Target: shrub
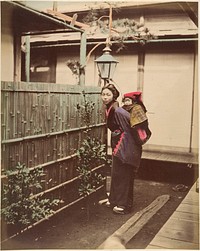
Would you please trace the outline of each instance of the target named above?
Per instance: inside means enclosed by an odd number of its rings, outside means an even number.
[[[18,163],[18,165],[12,170],[8,170],[5,172],[6,178],[6,182],[2,186],[2,208],[1,213],[4,219],[7,224],[17,224],[21,227],[25,227],[30,225],[44,218],[47,218],[54,212],[53,207],[57,206],[61,201],[58,199],[47,199],[40,196],[34,196],[33,193],[37,193],[42,190],[42,183],[46,181],[43,179],[44,175],[42,168],[38,168],[31,170],[23,164]]]
[[[79,159],[77,171],[81,175],[80,180],[81,178],[81,183],[79,189],[79,194],[85,196],[89,195],[92,192],[96,191],[96,190],[99,186],[103,184],[104,178],[102,174],[98,174],[97,172],[92,171],[92,168],[96,167],[106,162],[106,157],[105,144],[101,144],[97,139],[88,137],[82,142],[80,149],[78,151],[78,159]]]
[[[98,187],[102,185],[104,180],[105,180],[102,174],[97,173],[96,171],[92,171],[93,168],[106,163],[107,160],[106,145],[101,142],[97,139],[91,137],[91,127],[90,129],[92,119],[92,115],[94,111],[95,103],[92,102],[87,98],[85,93],[83,91],[83,98],[84,102],[83,105],[77,104],[78,113],[84,123],[85,123],[86,127],[84,131],[86,137],[81,144],[80,148],[77,152],[78,156],[78,166],[77,170],[80,175],[81,182],[79,188],[79,195],[87,197],[91,193],[95,191]]]

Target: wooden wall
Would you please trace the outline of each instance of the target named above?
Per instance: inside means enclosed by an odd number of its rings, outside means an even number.
[[[28,167],[32,169],[42,166],[46,175],[43,190],[47,197],[55,197],[64,200],[62,207],[65,208],[75,201],[79,200],[78,187],[78,175],[76,170],[77,164],[77,152],[85,136],[84,132],[85,124],[78,114],[76,109],[77,103],[83,104],[83,94],[82,96],[83,87],[71,85],[38,83],[29,83],[21,82],[17,83],[11,82],[1,82],[1,93],[1,137],[2,141],[1,152],[2,160],[1,165],[4,170],[14,168],[18,162],[23,163]],[[103,107],[100,98],[100,87],[85,87],[84,90],[88,99],[95,103],[95,109],[92,115],[92,135],[105,143],[106,139]],[[96,168],[102,170],[103,167]],[[2,176],[3,181],[6,176]]]

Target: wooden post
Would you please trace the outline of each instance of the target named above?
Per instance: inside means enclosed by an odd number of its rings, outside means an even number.
[[[195,98],[195,93],[198,93],[194,90],[197,89],[198,78],[197,76],[198,72],[197,67],[198,69],[197,63],[198,65],[197,52],[197,45],[195,42],[194,51],[194,63],[193,78],[192,95],[192,99],[191,112],[191,116],[190,133],[190,138],[189,151],[191,154],[192,150],[192,145],[194,138],[194,122],[195,124],[194,120],[195,106],[195,100],[199,100],[198,99],[197,95]]]
[[[57,11],[58,8],[56,7],[58,7],[57,2],[58,1],[53,1],[53,11]]]
[[[144,77],[144,71],[145,57],[145,53],[143,48],[141,48],[139,49],[138,60],[138,76],[137,91],[141,91],[141,92],[143,91]]]
[[[81,33],[81,37],[80,52],[80,67],[79,84],[82,86],[86,85],[85,84],[85,75],[86,59],[86,32],[82,32],[84,33]]]
[[[26,82],[30,82],[30,36],[26,36],[26,46],[25,61],[25,68]]]
[[[21,80],[21,36],[17,35],[15,36],[14,51],[14,81],[16,82],[20,82]]]

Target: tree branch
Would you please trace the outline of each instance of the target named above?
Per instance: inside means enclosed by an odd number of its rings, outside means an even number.
[[[109,18],[109,16],[103,15],[105,16],[101,16],[97,21],[98,22],[103,18]]]
[[[92,53],[99,45],[106,44],[106,42],[100,42],[92,48],[88,54],[86,58],[86,64],[87,64],[89,60]]]

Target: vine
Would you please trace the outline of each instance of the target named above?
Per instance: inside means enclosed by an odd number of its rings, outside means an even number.
[[[79,116],[86,126],[84,133],[86,136],[77,152],[78,156],[78,164],[77,171],[80,176],[80,184],[78,190],[80,196],[85,196],[86,200],[87,215],[89,220],[89,199],[88,197],[91,193],[96,191],[98,187],[102,186],[105,179],[102,174],[92,170],[94,168],[106,163],[107,162],[107,158],[106,145],[96,138],[91,136],[91,130],[90,126],[92,123],[92,116],[95,107],[95,103],[91,102],[89,98],[88,99],[83,91],[83,101],[84,99],[83,105],[77,104],[77,111]]]
[[[107,34],[106,41],[97,43],[89,52],[86,59],[86,64],[87,64],[93,51],[99,46],[103,44],[110,47],[114,41],[117,48],[116,51],[117,53],[124,49],[125,49],[125,41],[129,39],[137,41],[142,46],[149,42],[151,40],[156,38],[145,25],[145,20],[143,16],[141,16],[139,22],[138,22],[133,19],[124,18],[122,19],[113,20],[113,10],[119,13],[119,9],[116,4],[112,4],[108,3],[109,7],[109,13],[110,14],[106,15],[105,9],[101,8],[98,10],[91,8],[87,15],[81,20],[91,26],[90,27],[90,32],[94,35],[97,30],[100,30],[102,34]],[[68,60],[67,65],[71,70],[74,75],[78,76],[81,69],[80,63],[75,60]]]

